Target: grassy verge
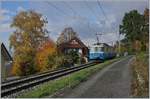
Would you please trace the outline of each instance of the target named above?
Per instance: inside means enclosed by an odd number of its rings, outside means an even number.
[[[136,55],[135,59],[134,59],[132,64],[131,67],[132,65],[133,75],[132,84],[131,89],[133,98],[134,97],[148,97],[149,91],[149,75],[148,77],[149,73],[149,67],[148,67],[149,65],[148,54],[142,53],[140,53]]]
[[[115,58],[117,59],[110,60],[100,64],[84,69],[69,75],[70,76],[66,76],[56,80],[50,81],[39,86],[39,87],[27,92],[28,93],[25,93],[20,96],[17,97],[19,98],[39,98],[54,94],[56,92],[61,89],[68,87],[73,87],[79,84],[79,83],[84,81],[87,80],[88,77],[92,74],[96,72],[106,66],[120,59],[121,58]]]

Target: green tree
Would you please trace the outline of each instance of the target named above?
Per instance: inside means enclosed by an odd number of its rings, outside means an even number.
[[[70,58],[71,60],[72,58],[73,63],[78,63],[79,61],[79,55],[77,51],[75,51],[71,50],[68,54]]]
[[[145,20],[144,15],[140,14],[137,10],[133,10],[128,13],[125,13],[124,18],[123,16],[122,24],[120,26],[120,32],[121,34],[125,34],[125,39],[128,40],[124,43],[131,44],[132,46],[132,51],[136,51],[138,49],[135,49],[141,46],[139,45],[142,45],[141,50],[145,50],[145,46],[144,48],[142,47],[146,45],[145,44],[144,40],[146,35],[148,34],[144,33]],[[140,43],[137,43],[138,42]],[[136,46],[138,47],[135,47]]]
[[[44,28],[47,22],[42,16],[42,15],[37,13],[33,11],[23,11],[19,13],[14,17],[12,24],[10,26],[16,29],[10,37],[10,48],[13,49],[14,53],[13,69],[13,73],[16,75],[27,75],[32,74],[36,72],[36,68],[34,62],[34,58],[36,54],[37,48],[41,47],[40,46],[46,38],[47,33],[48,33],[46,29]]]
[[[149,9],[147,7],[144,11],[144,15],[143,13],[144,17],[144,23],[145,21],[143,28],[144,37],[143,38],[143,44],[144,44],[146,45],[142,48],[145,48],[145,46],[147,51],[148,51],[149,45]]]

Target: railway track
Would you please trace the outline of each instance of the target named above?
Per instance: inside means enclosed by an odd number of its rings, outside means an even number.
[[[66,75],[80,70],[94,65],[98,63],[94,62],[89,62],[89,63],[78,66],[70,67],[71,68],[66,68],[51,72],[46,72],[42,74],[31,76],[27,78],[17,79],[19,80],[14,80],[10,82],[6,82],[1,84],[1,97],[3,97],[16,93],[25,89],[27,89],[31,87],[35,86],[48,81],[51,80],[61,77]]]

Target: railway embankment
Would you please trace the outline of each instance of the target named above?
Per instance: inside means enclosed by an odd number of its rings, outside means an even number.
[[[74,73],[68,75],[60,78],[58,79],[53,80],[45,83],[33,89],[20,94],[21,95],[19,95],[15,97],[22,98],[38,98],[50,96],[55,94],[61,90],[65,89],[66,88],[72,88],[76,86],[82,82],[87,80],[91,75],[97,72],[106,66],[107,66],[112,63],[117,61],[121,58],[117,58],[115,59],[109,60],[103,63],[98,64],[94,66],[88,67],[90,68],[83,69]]]

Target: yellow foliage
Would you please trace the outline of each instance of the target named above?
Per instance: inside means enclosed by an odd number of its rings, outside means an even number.
[[[31,74],[35,72],[34,65],[33,57],[32,53],[28,54],[30,53],[22,53],[18,55],[13,56],[15,57],[14,58],[12,72],[13,75],[17,75],[22,76]]]
[[[10,41],[10,48],[13,48],[14,53],[13,62],[13,67],[12,71],[14,75],[24,76],[36,73],[36,64],[35,57],[37,53],[37,49],[38,49],[40,44],[44,42],[48,38],[46,37],[47,31],[47,30],[45,27],[46,23],[47,25],[47,20],[44,19],[41,14],[38,13],[34,11],[21,11],[13,18],[11,26],[12,27],[16,29],[10,37],[9,39]],[[38,56],[42,57],[44,56],[40,55]]]
[[[54,43],[51,41],[49,40],[43,44],[38,50],[38,51],[36,55],[36,61],[35,61],[37,66],[37,70],[41,72],[46,70],[48,69],[52,69],[55,67],[51,66],[48,65],[54,65],[53,62],[54,64],[54,56],[56,53],[56,47]],[[50,63],[51,61],[51,64]]]
[[[19,75],[21,73],[20,66],[20,58],[18,57],[19,58],[15,57],[14,60],[16,61],[13,61],[12,74],[15,75]]]

